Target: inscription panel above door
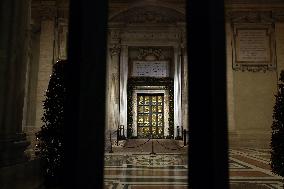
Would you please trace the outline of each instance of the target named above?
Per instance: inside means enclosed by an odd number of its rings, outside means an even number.
[[[133,61],[133,67],[132,76],[135,77],[168,77],[169,75],[169,61]]]

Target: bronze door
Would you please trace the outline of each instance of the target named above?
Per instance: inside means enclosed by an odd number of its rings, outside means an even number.
[[[164,95],[162,94],[143,94],[139,93],[141,94],[137,94],[137,119],[138,137],[141,138],[147,138],[151,137],[152,134],[154,138],[163,138],[164,136]]]

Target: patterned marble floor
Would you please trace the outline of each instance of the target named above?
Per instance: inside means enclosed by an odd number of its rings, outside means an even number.
[[[241,148],[236,149],[229,149],[229,169],[231,188],[234,189],[244,188],[251,189],[283,189],[283,178],[272,173],[269,165],[270,161],[270,154],[269,149],[261,149]]]
[[[135,149],[129,150],[124,150],[123,148],[117,149],[114,148],[114,153],[105,153],[105,189],[177,189],[183,189],[187,188],[187,157],[186,148],[173,152],[173,146],[167,149],[168,145],[163,146],[157,143],[153,146],[159,151],[164,151],[158,153],[155,155],[151,155],[146,150],[135,152]],[[271,173],[269,163],[269,150],[263,149],[236,148],[229,150],[229,159],[230,189],[283,189],[283,178],[275,175]],[[144,148],[150,150],[151,145],[149,146]]]

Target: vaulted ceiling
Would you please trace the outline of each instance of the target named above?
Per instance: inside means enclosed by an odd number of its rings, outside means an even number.
[[[226,3],[241,4],[277,4],[284,4],[284,0],[224,0]],[[176,4],[177,3],[184,3],[187,1],[185,0],[109,0],[110,3],[126,3],[128,4],[138,2],[147,2],[145,1],[152,2],[159,2],[172,3]],[[69,0],[32,0],[32,2],[44,2],[53,1],[58,3],[59,4],[69,2]]]
[[[159,18],[154,20],[153,16],[157,17],[165,15],[167,11],[170,12],[177,21],[181,20],[181,14],[185,15],[185,10],[186,2],[191,0],[109,0],[109,18],[111,19],[115,18],[114,21],[123,20],[127,20],[127,22],[139,21],[139,15],[135,14],[135,10],[139,12],[143,11],[145,8],[145,18],[147,18],[149,22],[159,21]],[[48,14],[53,11],[59,10],[59,13],[62,14],[62,17],[68,17],[69,2],[71,0],[32,0],[32,13],[36,18],[43,14]],[[225,0],[226,10],[234,9],[239,10],[246,9],[251,10],[257,7],[262,7],[262,9],[268,8],[284,9],[284,0]],[[136,17],[132,17],[132,15],[136,15]],[[114,18],[119,15],[120,17]],[[155,8],[152,7],[156,7],[156,11]]]
[[[137,23],[136,24],[142,23],[146,23],[150,24],[153,23],[157,24],[158,23],[169,24],[174,23],[185,22],[185,14],[182,13],[184,12],[179,12],[173,9],[165,7],[149,6],[145,6],[141,7],[134,7],[126,11],[117,13],[117,15],[113,15],[110,17],[110,21],[113,22],[121,22],[129,24]]]

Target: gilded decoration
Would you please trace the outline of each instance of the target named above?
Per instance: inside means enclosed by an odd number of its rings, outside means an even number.
[[[140,77],[136,77],[134,78],[130,78],[128,79],[127,90],[127,102],[128,106],[127,107],[127,137],[129,138],[133,138],[133,127],[132,129],[133,123],[133,95],[132,95],[134,90],[140,89],[146,86],[154,86],[164,90],[168,90],[169,98],[168,96],[169,104],[169,116],[168,120],[169,124],[168,133],[170,134],[166,137],[169,138],[174,138],[174,84],[173,79],[169,78],[158,78],[146,77],[138,78]]]

